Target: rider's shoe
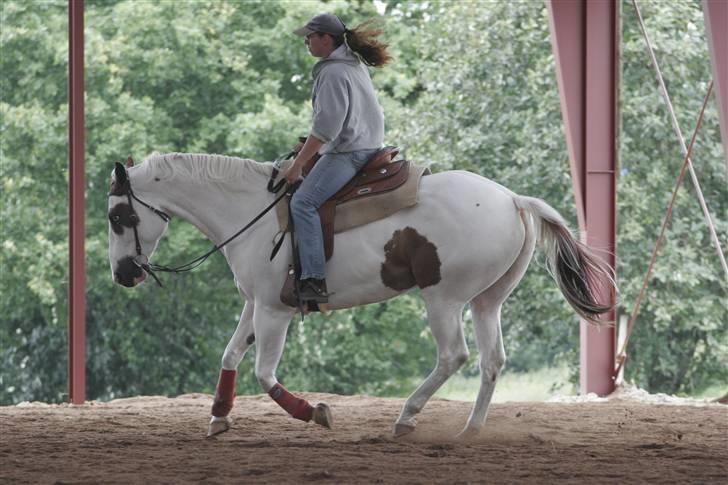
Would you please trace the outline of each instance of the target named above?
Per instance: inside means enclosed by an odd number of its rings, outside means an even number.
[[[313,301],[317,303],[327,303],[330,295],[327,291],[325,279],[317,279],[311,278],[300,281],[300,288],[299,297],[301,301]]]

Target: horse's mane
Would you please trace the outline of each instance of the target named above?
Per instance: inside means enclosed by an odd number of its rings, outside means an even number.
[[[167,153],[163,154],[154,154],[148,157],[138,168],[145,170],[148,178],[154,177],[162,179],[177,179],[185,181],[206,181],[224,186],[231,185],[237,189],[241,188],[240,181],[270,177],[272,169],[272,163],[262,163],[252,160],[223,155],[213,154],[185,153]]]

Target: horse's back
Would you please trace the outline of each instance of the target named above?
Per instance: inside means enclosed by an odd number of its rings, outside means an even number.
[[[422,177],[417,205],[398,212],[387,218],[337,235],[337,247],[330,265],[333,283],[340,278],[348,280],[356,288],[370,288],[363,293],[377,295],[374,301],[391,296],[401,291],[382,280],[382,272],[387,263],[388,250],[407,241],[417,241],[418,246],[427,245],[431,260],[424,263],[436,268],[438,274],[428,281],[428,291],[446,287],[451,291],[471,297],[489,286],[505,273],[515,260],[523,245],[524,227],[514,202],[515,193],[488,179],[465,171],[448,171]],[[383,285],[382,291],[376,290]]]
[[[420,202],[428,199],[456,207],[467,213],[469,207],[481,208],[478,212],[488,210],[509,216],[513,214],[510,209],[515,207],[513,200],[516,194],[505,187],[490,179],[471,172],[460,170],[452,170],[438,173],[423,177],[420,190]]]

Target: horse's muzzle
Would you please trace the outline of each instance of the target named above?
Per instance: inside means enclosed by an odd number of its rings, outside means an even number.
[[[130,257],[125,257],[119,261],[116,269],[113,273],[114,282],[129,288],[136,286],[145,280],[147,276],[147,274],[139,265],[134,262],[134,258]]]

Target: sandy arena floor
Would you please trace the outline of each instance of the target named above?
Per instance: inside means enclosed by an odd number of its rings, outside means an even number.
[[[212,439],[205,438],[212,396],[199,394],[187,395],[172,399],[161,397],[139,397],[81,406],[32,404],[0,408],[0,482],[5,483],[277,483],[314,482],[347,483],[553,483],[728,483],[728,406],[716,404],[697,406],[646,403],[631,399],[612,399],[606,402],[511,403],[492,405],[487,426],[476,440],[465,443],[452,440],[466,421],[471,403],[433,399],[420,416],[417,431],[396,441],[389,432],[404,400],[308,393],[302,395],[312,402],[325,401],[332,407],[335,421],[333,431],[291,419],[265,395],[236,398],[233,429]]]

